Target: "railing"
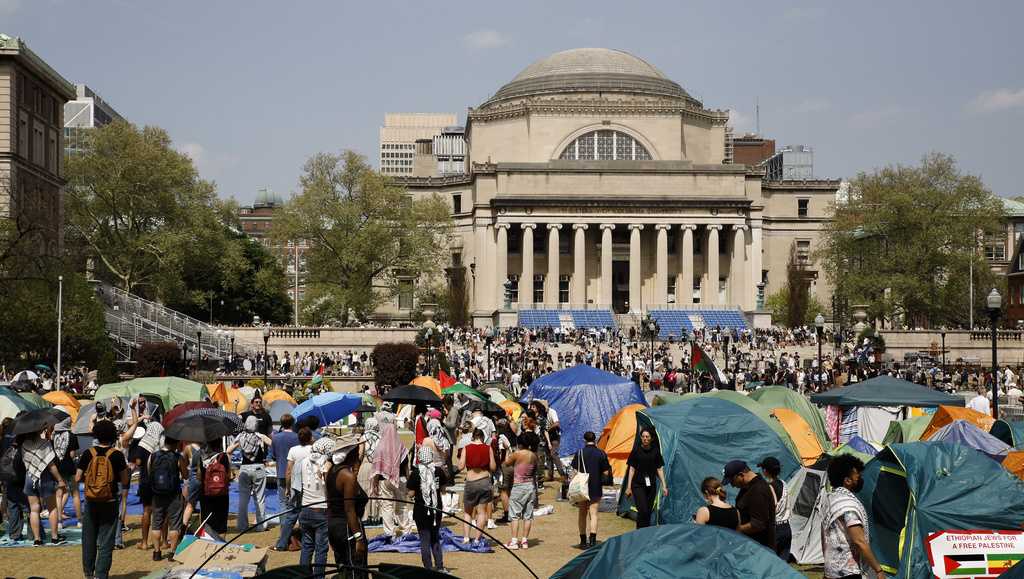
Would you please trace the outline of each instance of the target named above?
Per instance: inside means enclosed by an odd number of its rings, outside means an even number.
[[[1024,332],[1017,330],[997,330],[997,340],[1002,341],[1021,341],[1024,336]],[[991,340],[992,334],[990,330],[988,331],[970,331],[969,334],[971,340]]]
[[[320,329],[313,329],[293,328],[281,329],[271,328],[270,335],[271,338],[302,339],[320,339]]]
[[[612,310],[611,305],[587,303],[588,304],[575,304],[563,303],[555,304],[533,303],[519,303],[513,302],[512,307],[520,311],[537,310],[555,310],[559,311],[580,310]]]

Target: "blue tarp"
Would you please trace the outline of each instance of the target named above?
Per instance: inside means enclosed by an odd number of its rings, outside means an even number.
[[[558,414],[561,431],[561,442],[559,454],[564,457],[573,455],[584,446],[583,434],[589,430],[599,436],[607,422],[622,408],[631,404],[648,405],[638,385],[626,378],[586,365],[579,365],[574,367],[545,375],[532,382],[522,397],[522,402],[538,399],[546,401]]]
[[[850,448],[858,452],[873,456],[878,454],[879,449],[858,435],[855,435],[845,444]]]
[[[552,575],[552,579],[667,579],[681,577],[693,579],[774,579],[797,578],[803,577],[775,554],[754,541],[734,531],[714,526],[683,523],[642,528],[610,539],[576,557]]]
[[[956,420],[935,432],[928,440],[932,442],[957,443],[973,448],[995,460],[1001,461],[1011,449],[1009,445],[965,420]]]
[[[367,547],[368,552],[375,552],[420,553],[420,541],[418,533],[408,533],[394,540],[389,536],[382,534],[369,540]],[[451,552],[455,551],[477,553],[491,553],[495,550],[489,545],[462,543],[462,536],[455,535],[449,528],[443,526],[440,530],[440,538],[443,552]]]

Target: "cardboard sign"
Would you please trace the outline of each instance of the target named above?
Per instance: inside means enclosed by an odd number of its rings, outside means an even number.
[[[930,534],[927,538],[929,561],[935,577],[939,579],[981,579],[996,578],[1024,559],[1024,531],[947,530]]]
[[[237,571],[242,577],[251,577],[257,575],[264,568],[268,554],[268,550],[264,548],[254,548],[250,545],[229,545],[219,552],[204,568],[211,570]],[[181,551],[176,557],[183,568],[199,568],[206,559],[220,548],[221,544],[200,540],[195,540]]]

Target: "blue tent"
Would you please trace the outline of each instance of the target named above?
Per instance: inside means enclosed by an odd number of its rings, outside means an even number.
[[[934,442],[957,443],[973,448],[995,460],[1002,461],[1011,449],[1009,445],[965,420],[956,420],[933,433],[928,440]]]
[[[773,579],[798,578],[802,576],[772,552],[747,537],[720,527],[684,523],[643,528],[614,537],[574,558],[552,575],[552,579],[601,579],[605,578],[666,579],[680,577],[696,579]]]
[[[574,367],[545,375],[532,382],[522,397],[523,403],[537,398],[546,401],[558,414],[561,431],[560,456],[572,456],[584,445],[583,434],[590,430],[599,436],[605,425],[619,410],[630,404],[648,405],[638,385],[626,378],[586,365],[579,365]]]

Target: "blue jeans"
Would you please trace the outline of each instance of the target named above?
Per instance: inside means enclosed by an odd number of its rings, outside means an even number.
[[[280,500],[282,509],[295,509],[282,515],[279,520],[280,524],[280,532],[278,541],[276,546],[276,550],[283,551],[288,548],[292,531],[299,517],[301,504],[301,492],[295,490],[291,490],[290,497]],[[279,492],[283,487],[279,486]]]
[[[95,503],[86,501],[82,510],[82,559],[84,576],[99,579],[107,579],[112,561],[112,552],[114,548],[115,536],[120,534],[118,511],[119,507],[118,502],[102,503]]]
[[[256,509],[253,531],[261,532],[265,529],[265,524],[259,524],[265,517],[266,470],[263,464],[241,465],[238,478],[239,502],[236,524],[237,532],[243,532],[249,527],[248,510],[250,498],[252,498]]]
[[[329,544],[329,539],[326,509],[306,507],[301,512],[298,520],[302,533],[302,546],[299,565],[309,567],[312,560],[315,566],[313,576],[317,579],[323,579],[325,573]]]
[[[20,485],[11,483],[6,485],[7,513],[8,520],[6,525],[8,538],[15,541],[22,539],[23,522],[28,520],[29,510],[29,505],[28,500]]]

